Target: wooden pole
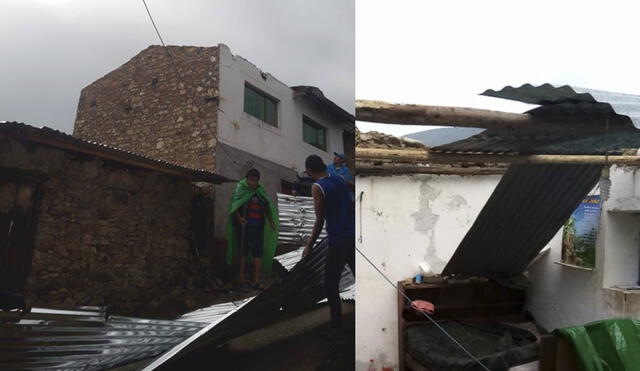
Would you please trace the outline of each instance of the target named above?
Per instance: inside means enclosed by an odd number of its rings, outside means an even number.
[[[359,175],[394,174],[427,174],[450,175],[501,175],[507,170],[506,166],[502,168],[498,167],[454,167],[432,166],[424,166],[408,164],[387,164],[380,166],[365,164],[358,164],[356,173]]]
[[[406,125],[447,126],[510,130],[559,131],[576,130],[596,132],[600,133],[604,132],[605,121],[602,117],[579,121],[570,117],[565,117],[558,119],[541,118],[527,114],[503,112],[473,108],[457,107],[435,106],[408,104],[393,104],[380,101],[364,100],[356,100],[356,119],[362,121]],[[614,126],[628,124],[623,118],[616,116],[609,117],[610,124]]]
[[[433,163],[449,164],[454,163],[521,163],[544,164],[610,164],[640,166],[640,156],[622,156],[618,155],[614,156],[594,155],[527,155],[491,154],[455,154],[433,153],[426,151],[412,150],[377,149],[367,148],[356,148],[357,168],[364,162],[384,161],[388,162]]]

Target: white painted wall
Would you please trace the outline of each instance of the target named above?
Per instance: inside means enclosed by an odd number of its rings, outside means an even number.
[[[357,245],[394,283],[415,275],[421,262],[427,261],[436,273],[440,273],[493,191],[501,176],[412,175],[414,176],[372,177],[358,177],[356,181],[357,195],[363,192],[361,201],[356,203],[356,223],[358,240]],[[357,304],[356,309],[356,370],[367,370],[369,359],[374,359],[378,366],[398,367],[397,332],[397,292],[356,253],[357,274],[356,281]]]
[[[304,170],[304,161],[309,154],[317,154],[327,162],[333,161],[333,152],[343,152],[342,128],[328,115],[303,98],[293,99],[293,90],[269,74],[261,75],[262,71],[248,61],[239,56],[234,56],[226,45],[220,44],[219,103],[218,128],[218,140],[222,142],[267,160],[292,169],[298,172]],[[244,95],[245,81],[279,101],[278,108],[278,124],[277,128],[251,116],[244,112]],[[302,120],[303,114],[327,128],[328,151],[323,151],[304,142],[302,138]]]
[[[561,248],[562,236],[560,231],[550,243],[551,250],[530,267],[529,274],[531,285],[527,294],[528,298],[527,309],[534,315],[536,322],[548,330],[580,324],[606,318],[625,317],[640,318],[640,293],[614,289],[614,285],[628,285],[637,284],[640,261],[640,180],[637,169],[619,168],[614,166],[611,170],[611,195],[609,200],[603,203],[600,228],[596,248],[596,264],[592,271],[583,270],[556,264],[561,261]]]
[[[357,245],[394,283],[417,274],[419,262],[426,261],[439,273],[453,253],[486,202],[499,180],[500,176],[453,176],[418,175],[386,177],[357,177],[357,195],[363,192],[362,202],[356,201],[356,223],[358,239]],[[640,172],[634,169],[614,167],[611,171],[611,198],[603,204],[600,229],[596,246],[596,264],[594,270],[590,271],[558,265],[561,260],[561,230],[548,244],[550,251],[532,264],[528,271],[530,286],[528,290],[526,307],[534,316],[537,323],[548,330],[585,323],[606,318],[640,318],[640,293],[613,288],[620,284],[638,284],[640,260]],[[374,359],[378,364],[397,368],[397,292],[357,254],[356,367],[358,371],[367,369],[369,359]]]

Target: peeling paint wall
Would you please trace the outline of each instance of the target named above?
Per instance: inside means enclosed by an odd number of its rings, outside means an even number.
[[[637,285],[640,278],[640,173],[636,168],[619,168],[614,166],[611,170],[611,195],[609,200],[604,202],[596,248],[596,259],[595,268],[591,271],[555,264],[561,261],[562,239],[561,231],[549,242],[550,251],[533,264],[529,271],[531,285],[528,291],[527,309],[534,315],[536,322],[548,330],[580,324],[606,318],[626,317],[640,319],[640,291],[631,291],[616,289],[616,285]]]
[[[356,205],[357,246],[394,282],[413,276],[419,272],[418,263],[427,262],[435,273],[440,273],[500,180],[500,176],[455,176],[418,175],[387,177],[357,177],[357,194],[363,191],[362,198]],[[596,249],[596,266],[592,271],[563,266],[556,263],[561,261],[562,230],[548,243],[549,251],[530,266],[528,271],[530,286],[527,291],[526,309],[533,314],[537,323],[548,330],[585,323],[606,318],[640,318],[640,290],[631,291],[616,288],[617,285],[638,285],[640,280],[640,171],[632,168],[618,168],[614,166],[611,171],[611,198],[604,203]],[[361,257],[357,256],[357,286],[356,331],[357,337],[356,370],[367,370],[369,359],[374,359],[378,366],[398,367],[397,340],[397,292]]]
[[[357,247],[367,255],[394,283],[419,273],[419,264],[425,262],[437,273],[441,272],[500,180],[500,176],[415,175],[410,176],[376,177],[358,177],[356,182],[357,196],[362,192],[362,201],[356,203]],[[356,310],[356,370],[367,370],[370,359],[374,359],[377,367],[386,366],[398,368],[397,331],[397,292],[357,254],[356,292],[358,303]]]

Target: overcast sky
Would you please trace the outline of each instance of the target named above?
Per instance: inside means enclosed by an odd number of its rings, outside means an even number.
[[[0,120],[18,121],[40,126],[47,126],[71,133],[80,89],[123,64],[148,45],[160,44],[141,0],[0,0]],[[354,2],[347,0],[301,1],[296,0],[146,0],[166,44],[212,46],[221,43],[228,45],[234,54],[240,55],[288,85],[313,85],[322,89],[325,95],[347,110],[353,113],[354,95]]]
[[[474,107],[523,113],[532,106],[477,95],[488,88],[499,89],[507,85],[518,86],[524,83],[540,84],[545,83],[565,84],[640,95],[640,65],[638,39],[640,33],[639,10],[633,1],[496,1],[356,0],[356,98],[373,99],[399,103]],[[427,128],[358,123],[360,130],[377,130],[400,136]]]

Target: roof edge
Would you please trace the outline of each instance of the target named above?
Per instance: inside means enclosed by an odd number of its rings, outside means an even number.
[[[145,156],[96,142],[84,140],[62,132],[46,127],[38,128],[27,124],[16,122],[0,122],[0,134],[4,134],[8,137],[79,153],[85,154],[108,160],[119,162],[131,166],[157,171],[164,174],[188,179],[192,181],[197,181],[218,184],[235,181],[225,177],[203,169],[192,168]]]

